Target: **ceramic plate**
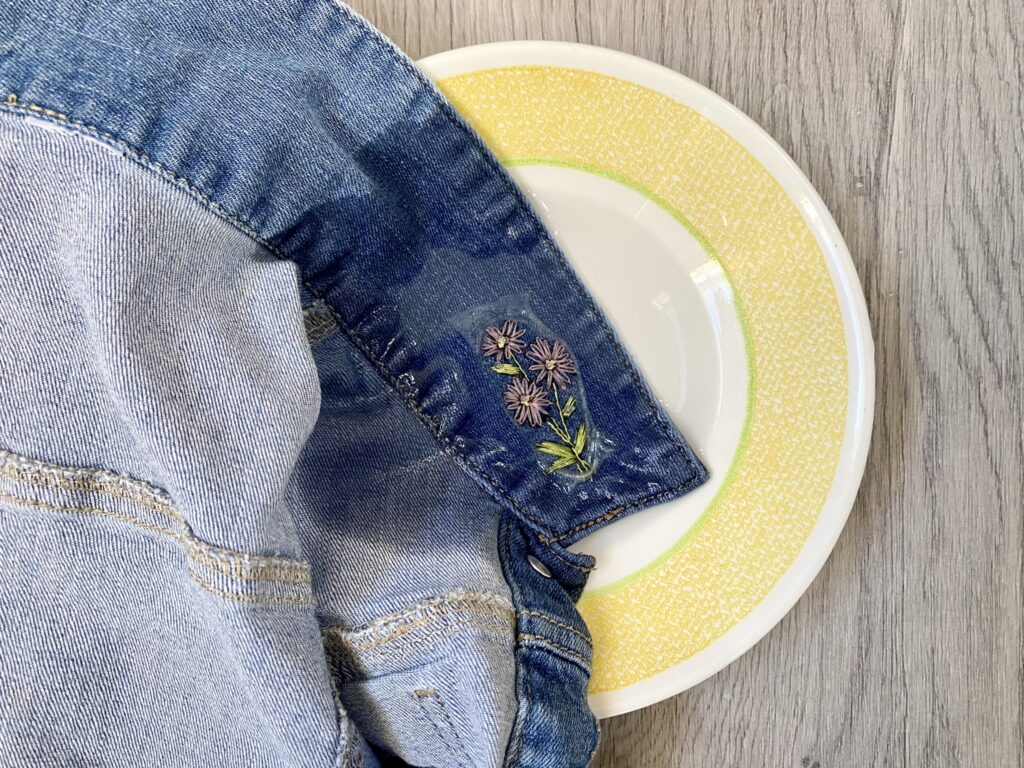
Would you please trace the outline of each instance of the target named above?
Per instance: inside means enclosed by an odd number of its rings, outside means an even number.
[[[429,57],[420,64],[486,141],[522,187],[616,327],[659,398],[709,468],[712,478],[703,488],[679,500],[633,515],[583,540],[574,548],[595,554],[599,562],[579,606],[596,642],[590,701],[599,717],[619,714],[667,698],[707,678],[755,644],[790,609],[820,570],[847,519],[863,470],[871,429],[873,394],[872,342],[863,297],[845,245],[827,209],[795,164],[765,132],[723,99],[673,71],[634,57],[594,47],[557,43],[522,42],[471,47]]]

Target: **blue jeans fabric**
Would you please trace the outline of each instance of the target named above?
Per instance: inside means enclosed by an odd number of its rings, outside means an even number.
[[[685,493],[705,480],[705,470],[655,401],[604,318],[508,176],[445,101],[406,58],[344,5],[327,0],[238,5],[216,2],[83,4],[24,0],[0,10],[0,222],[0,563],[0,763],[15,765],[257,765],[586,766],[598,738],[586,701],[590,638],[574,607],[593,561],[565,547],[624,514]],[[573,428],[519,423],[504,397],[512,380],[543,382],[544,356],[525,344],[517,357],[484,354],[488,331],[510,322],[562,350],[561,399],[544,407]],[[564,455],[537,451],[543,433],[559,452],[578,442],[590,473],[551,465]]]

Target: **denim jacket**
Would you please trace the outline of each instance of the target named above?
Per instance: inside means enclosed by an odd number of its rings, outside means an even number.
[[[18,0],[0,9],[0,628],[0,764],[15,766],[585,766],[599,733],[585,701],[592,647],[575,605],[594,561],[567,546],[625,514],[687,492],[705,480],[705,470],[656,402],[613,331],[525,200],[486,148],[409,60],[339,1],[331,0],[101,2]]]

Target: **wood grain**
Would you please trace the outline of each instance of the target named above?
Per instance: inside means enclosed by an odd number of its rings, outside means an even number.
[[[686,766],[935,766],[1024,766],[1024,248],[1024,4],[1019,0],[860,0],[855,3],[768,0],[357,0],[352,4],[415,58],[455,47],[510,38],[572,40],[614,48],[660,62],[710,87],[754,118],[794,157],[833,211],[864,284],[876,344],[877,392],[874,440],[861,493],[839,545],[823,572],[789,616],[752,651],[706,683],[659,705],[605,722],[598,768]]]

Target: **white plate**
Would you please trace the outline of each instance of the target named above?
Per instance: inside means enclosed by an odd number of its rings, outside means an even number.
[[[873,397],[872,342],[862,293],[845,245],[824,204],[790,158],[752,121],[718,96],[673,71],[621,53],[574,44],[525,42],[477,46],[435,55],[420,63],[509,168],[610,318],[661,401],[707,465],[712,479],[695,493],[616,522],[576,545],[599,559],[580,606],[596,641],[590,704],[601,717],[627,712],[671,696],[705,679],[751,647],[789,610],[820,570],[844,525],[861,479],[870,435]]]

